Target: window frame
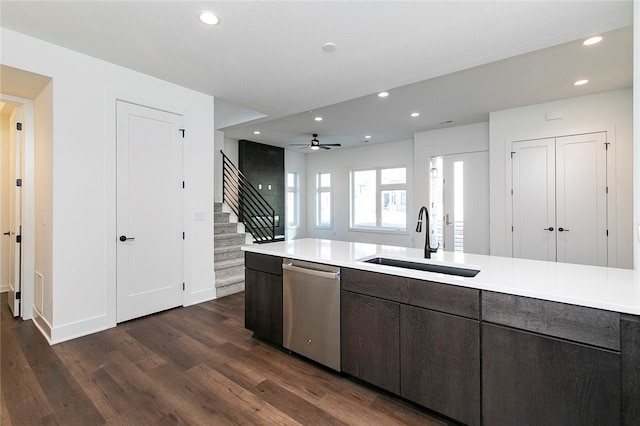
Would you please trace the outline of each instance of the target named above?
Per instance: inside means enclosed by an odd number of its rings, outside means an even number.
[[[405,201],[408,208],[408,167],[405,165],[397,165],[393,166],[385,166],[351,169],[349,174],[350,178],[349,190],[350,206],[349,231],[366,231],[402,233],[407,233],[408,211],[405,212],[405,219],[404,228],[382,226],[382,192],[387,191],[401,190],[405,191]],[[360,172],[369,172],[374,170],[376,174],[375,186],[376,202],[375,200],[376,209],[376,226],[354,225],[355,209],[355,173]],[[389,170],[392,169],[405,169],[405,183],[382,184],[382,170]]]

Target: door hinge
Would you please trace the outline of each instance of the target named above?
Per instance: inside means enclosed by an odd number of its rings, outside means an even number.
[[[514,193],[513,189],[512,188],[511,191],[510,190],[512,197]]]
[[[607,228],[606,233],[607,238],[609,235],[609,231]]]
[[[185,187],[185,183],[186,182],[182,181],[182,186],[183,190]]]
[[[18,187],[22,187],[22,180],[23,179],[19,178],[17,179],[16,180],[16,186]]]
[[[22,124],[21,122],[17,122],[16,124],[16,128],[18,131],[22,131]]]
[[[180,129],[179,130],[182,134],[183,139],[185,136],[185,130],[187,129]]]
[[[16,243],[21,243],[21,235],[16,235]]]
[[[17,300],[21,300],[21,293],[22,292],[18,291],[16,292],[15,293],[15,299]]]
[[[511,227],[511,232],[515,231],[514,230],[514,228],[512,225]]]
[[[184,241],[185,237],[185,232],[183,232],[182,234],[182,238]]]
[[[185,291],[185,284],[183,281],[182,286],[182,290]]]

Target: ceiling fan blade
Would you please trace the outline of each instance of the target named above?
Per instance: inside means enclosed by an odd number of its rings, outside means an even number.
[[[325,145],[318,145],[318,147],[322,149],[327,150],[332,149],[329,146]]]
[[[339,143],[335,143],[337,144],[321,144],[321,146],[330,146],[341,147],[341,144]]]
[[[291,146],[309,146],[309,144],[288,144]]]

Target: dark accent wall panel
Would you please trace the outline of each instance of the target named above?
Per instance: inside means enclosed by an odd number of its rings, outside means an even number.
[[[282,148],[263,144],[246,140],[239,140],[238,162],[238,166],[240,170],[274,209],[276,214],[279,218],[279,222],[276,223],[276,235],[284,235],[285,223],[285,172],[284,149]]]

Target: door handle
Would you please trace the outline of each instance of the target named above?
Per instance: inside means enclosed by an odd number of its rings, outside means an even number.
[[[4,232],[3,235],[5,236],[9,236],[11,235],[11,231],[6,231],[8,232]]]
[[[558,230],[560,232],[569,232],[569,230],[561,227],[559,227]]]
[[[553,231],[554,231],[554,227],[550,227],[548,228],[544,228],[544,230]]]
[[[119,238],[119,240],[123,242],[129,240],[135,240],[135,238],[133,237],[128,237],[124,235],[121,235]]]

